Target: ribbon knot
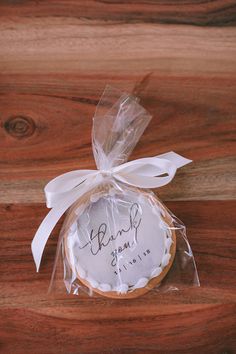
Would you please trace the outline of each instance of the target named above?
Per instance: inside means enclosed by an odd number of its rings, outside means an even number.
[[[111,170],[99,170],[99,171],[102,176],[102,177],[106,178],[107,177],[112,177],[113,175],[113,169],[109,169]]]
[[[46,243],[53,229],[61,217],[66,211],[72,205],[87,192],[98,185],[107,177],[113,178],[117,181],[125,184],[141,188],[157,188],[166,185],[173,179],[177,169],[191,162],[191,161],[173,152],[169,152],[158,156],[138,159],[113,167],[109,170],[77,170],[65,173],[55,178],[48,183],[44,189],[48,208],[52,208],[40,225],[35,235],[31,245],[33,257],[38,271],[40,266],[41,260]]]

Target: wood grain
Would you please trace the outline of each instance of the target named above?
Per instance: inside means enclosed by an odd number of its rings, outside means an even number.
[[[40,353],[46,349],[46,353],[70,353],[123,352],[163,352],[170,353],[175,352],[194,353],[200,350],[204,353],[213,353],[216,348],[220,352],[233,350],[235,343],[236,285],[233,281],[236,269],[235,254],[236,250],[234,213],[236,202],[215,201],[207,202],[192,202],[170,202],[166,204],[186,223],[189,238],[196,258],[202,287],[164,294],[160,293],[150,293],[140,298],[129,301],[109,300],[96,296],[92,298],[68,296],[61,292],[46,295],[47,288],[54,257],[59,224],[47,246],[40,273],[36,275],[30,250],[30,242],[33,233],[46,211],[44,205],[1,205],[0,217],[3,221],[0,226],[1,250],[0,260],[2,273],[1,280],[1,306],[4,319],[1,331],[2,347],[4,353],[11,353],[14,349],[21,354],[23,347],[25,353]],[[223,238],[221,224],[225,224]],[[191,338],[187,347],[186,342],[187,338]],[[177,327],[180,334],[176,339]],[[34,330],[41,335],[36,336]],[[123,336],[119,337],[122,329]]]
[[[44,352],[51,353],[150,353],[197,353],[214,353],[217,347],[219,353],[232,353],[231,349],[235,344],[235,323],[232,313],[235,309],[235,305],[230,305],[195,305],[183,307],[171,306],[168,311],[156,307],[157,311],[146,313],[142,319],[137,318],[137,313],[133,314],[118,305],[111,317],[106,309],[106,305],[101,306],[101,312],[109,315],[98,316],[98,311],[93,312],[84,318],[83,314],[72,312],[72,318],[64,317],[62,311],[58,314],[30,311],[19,309],[3,310],[6,326],[1,336],[5,341],[2,348],[6,352],[20,352],[25,347],[24,353],[40,353]],[[194,343],[194,347],[189,342],[189,338],[195,338],[199,337],[198,341]],[[178,317],[178,337],[176,341],[176,329],[174,324]],[[11,344],[8,338],[14,338],[15,344]],[[17,318],[18,321],[13,322],[12,318]],[[148,309],[153,310],[152,305]]]
[[[149,87],[142,95],[144,105],[154,115],[150,124],[131,158],[150,156],[172,150],[191,158],[194,162],[177,173],[177,177],[170,186],[160,189],[160,197],[170,200],[213,199],[230,199],[234,198],[235,171],[231,168],[235,154],[234,129],[235,107],[235,92],[231,81],[214,80],[210,82],[195,82],[194,79],[170,78],[163,81],[159,78],[153,78],[153,84],[149,81]],[[95,106],[102,91],[102,86],[96,97],[95,86],[90,93],[75,92],[73,97],[73,86],[69,88],[69,96],[62,97],[64,93],[58,92],[56,97],[48,92],[44,94],[36,92],[29,94],[33,84],[28,84],[28,93],[24,92],[3,94],[0,98],[1,110],[0,149],[1,163],[0,181],[2,189],[0,202],[43,202],[43,186],[49,179],[69,170],[81,168],[95,168],[91,148],[91,124]],[[27,84],[21,81],[21,90]],[[216,84],[220,85],[220,89],[214,89]],[[96,84],[101,85],[99,79]],[[48,80],[45,86],[50,85]],[[56,82],[52,85],[56,88]]]
[[[191,244],[198,266],[202,288],[214,288],[223,290],[227,290],[225,294],[225,301],[232,299],[231,295],[236,288],[236,284],[233,280],[236,269],[236,262],[235,258],[236,248],[235,232],[236,222],[234,215],[236,205],[236,201],[211,201],[205,202],[190,201],[186,202],[168,202],[167,207],[173,211],[186,225],[188,232],[188,238]],[[42,262],[42,266],[39,274],[35,274],[35,267],[32,260],[30,245],[32,237],[42,219],[48,211],[44,205],[32,204],[25,205],[21,204],[7,204],[0,207],[0,218],[2,221],[0,227],[1,250],[0,258],[2,273],[1,279],[2,299],[5,305],[9,305],[13,299],[9,295],[9,290],[14,292],[17,288],[17,295],[13,303],[20,300],[19,304],[24,305],[24,300],[19,295],[28,296],[28,300],[25,304],[31,303],[39,301],[40,297],[45,296],[51,273],[55,254],[58,232],[61,225],[57,226],[47,245],[46,252]],[[191,302],[198,302],[198,298],[191,298]],[[21,270],[23,274],[16,275],[17,270]],[[223,300],[222,295],[218,294],[220,302]],[[182,297],[182,301],[189,301],[190,299]],[[38,283],[41,283],[42,289],[39,289]],[[227,291],[229,292],[229,299],[226,298]],[[29,292],[24,293],[24,289]],[[197,293],[201,296],[201,291]],[[224,229],[221,228],[223,223]],[[166,298],[166,294],[162,300]],[[213,301],[217,301],[216,297]]]
[[[160,354],[185,353],[230,354],[236,352],[236,283],[235,194],[236,170],[235,165],[236,67],[236,5],[234,0],[201,1],[121,0],[54,1],[0,0],[0,258],[1,273],[0,280],[0,352],[5,354],[96,353],[151,353]],[[44,204],[43,187],[48,180],[63,172],[75,169],[95,167],[91,147],[91,136],[92,117],[100,96],[107,83],[138,95],[153,119],[130,158],[150,156],[172,150],[192,159],[193,163],[180,170],[171,184],[156,191],[166,204],[187,225],[187,234],[195,256],[202,287],[167,293],[151,292],[140,298],[128,302],[94,297],[65,295],[64,290],[47,295],[61,219],[47,245],[40,273],[36,274],[30,248],[31,239],[47,210]]]
[[[187,24],[203,26],[230,26],[235,25],[236,14],[235,3],[233,0],[227,0],[205,1],[199,0],[179,1],[147,0],[143,1],[127,0],[113,1],[115,0],[87,0],[82,2],[74,0],[57,2],[55,7],[55,1],[50,1],[50,5],[47,0],[34,2],[22,0],[1,0],[0,7],[0,15],[3,19],[7,16],[12,18],[20,16],[25,17],[29,17],[33,15],[36,17],[48,17],[50,12],[50,17],[65,18],[78,18],[87,21],[100,21],[103,23],[117,22],[122,23],[155,23],[178,24]]]
[[[170,200],[215,199],[234,199],[233,187],[236,179],[231,167],[235,151],[235,131],[234,127],[236,90],[236,31],[234,27],[206,28],[183,26],[167,26],[162,24],[142,23],[133,24],[115,23],[87,23],[84,19],[67,16],[63,20],[52,13],[51,17],[24,16],[24,8],[29,5],[23,1],[22,16],[12,15],[9,7],[9,16],[3,16],[0,26],[0,79],[1,125],[0,133],[1,159],[1,170],[0,181],[3,193],[0,198],[0,202],[43,202],[42,187],[49,179],[60,173],[73,169],[94,167],[91,149],[91,125],[95,107],[107,82],[129,91],[133,90],[141,97],[143,105],[153,114],[153,119],[132,157],[148,156],[172,150],[185,154],[195,162],[181,171],[170,188],[161,189],[160,197]]]

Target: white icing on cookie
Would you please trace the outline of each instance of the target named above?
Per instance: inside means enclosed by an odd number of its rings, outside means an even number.
[[[155,277],[160,275],[162,271],[162,268],[160,267],[158,267],[154,269],[151,273],[151,278]]]
[[[123,294],[127,293],[129,288],[127,284],[120,284],[120,285],[116,287],[116,291],[119,293]]]
[[[162,211],[158,203],[145,193],[141,195],[129,190],[124,195],[112,188],[111,193],[97,193],[91,196],[89,204],[81,209],[82,214],[78,215],[79,208],[75,212],[78,216],[76,221],[70,227],[68,233],[65,239],[65,245],[69,262],[73,271],[77,273],[80,278],[86,280],[92,287],[104,292],[114,291],[123,294],[136,289],[145,287],[151,279],[160,275],[169,263],[171,258],[170,249],[173,242],[171,237],[172,233],[164,220],[163,222]]]

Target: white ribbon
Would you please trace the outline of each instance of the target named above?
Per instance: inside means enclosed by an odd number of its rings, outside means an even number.
[[[40,225],[33,239],[31,246],[33,257],[36,265],[37,273],[39,270],[41,260],[46,243],[53,229],[66,210],[82,196],[94,187],[102,182],[105,176],[110,175],[116,180],[126,184],[142,188],[157,188],[166,185],[173,179],[177,169],[191,162],[191,161],[173,152],[169,152],[155,157],[137,159],[112,168],[108,171],[98,170],[76,170],[61,175],[55,178],[48,183],[45,188],[46,199],[48,208],[52,208]]]

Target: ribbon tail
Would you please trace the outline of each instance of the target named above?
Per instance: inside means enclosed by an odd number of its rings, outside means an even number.
[[[163,158],[170,161],[171,162],[177,167],[175,168],[180,168],[192,162],[192,160],[186,158],[172,151],[170,152],[158,155],[155,157],[162,158]]]
[[[67,209],[67,205],[62,208],[57,208],[55,207],[52,209],[50,211],[44,219],[40,225],[35,235],[31,244],[31,248],[33,257],[36,267],[36,271],[38,272],[39,270],[42,257],[45,246],[51,233],[58,221]]]
[[[68,193],[67,197],[56,206],[51,209],[40,225],[35,235],[31,244],[31,248],[33,257],[36,267],[37,273],[39,270],[41,261],[45,246],[52,231],[59,220],[66,211],[73,203],[90,190],[93,186],[97,184],[97,182],[91,183],[91,180],[87,180],[88,183],[83,185],[83,191],[79,190],[80,186],[76,187],[79,189],[74,189]]]

